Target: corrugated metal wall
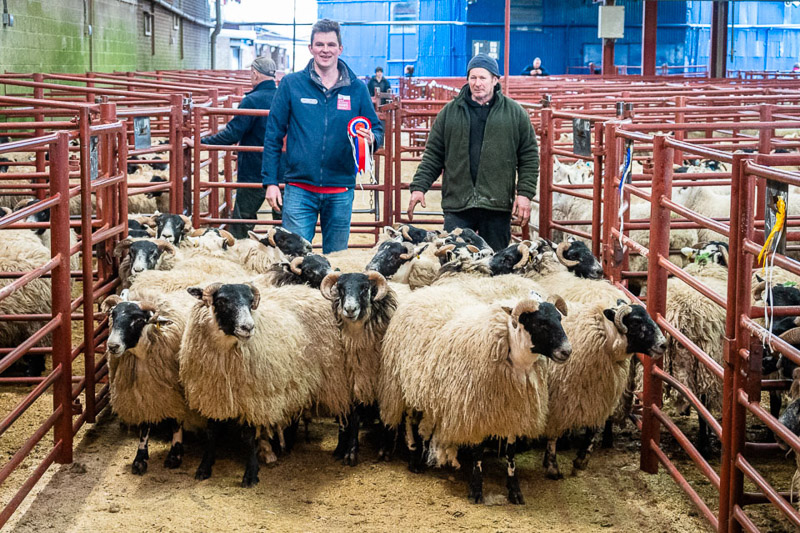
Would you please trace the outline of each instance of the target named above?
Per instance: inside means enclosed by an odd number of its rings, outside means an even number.
[[[794,64],[800,62],[800,7],[782,2],[732,2],[729,7],[729,19],[728,70],[790,70]],[[689,27],[686,40],[687,58],[697,64],[704,64],[708,62],[710,39],[711,3],[700,1],[688,1],[687,10]],[[798,25],[795,27],[785,25]]]
[[[382,65],[389,76],[401,75],[405,64],[413,64],[418,76],[442,76],[463,75],[475,41],[495,41],[499,43],[500,63],[502,70],[504,0],[419,0],[420,21],[456,21],[467,25],[421,25],[412,33],[392,33],[389,26],[350,26],[343,29],[344,59],[359,74],[372,74],[376,65]],[[512,28],[510,67],[511,74],[517,74],[538,55],[552,74],[565,73],[566,67],[601,63],[601,41],[597,37],[598,6],[590,0],[543,0],[543,24],[522,30]],[[800,58],[800,8],[780,2],[730,2],[733,39],[729,47],[729,68],[751,70],[789,70]],[[710,32],[711,1],[660,1],[658,9],[658,27],[657,64],[684,65],[704,65],[708,63]],[[389,21],[392,2],[385,0],[318,0],[319,16],[342,21]],[[617,2],[626,8],[625,38],[616,41],[616,65],[639,66],[641,61],[642,0],[622,0]],[[780,28],[781,24],[796,24],[799,28]]]

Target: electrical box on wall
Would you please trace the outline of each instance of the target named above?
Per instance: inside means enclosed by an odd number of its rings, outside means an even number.
[[[620,39],[624,37],[624,31],[625,15],[624,6],[599,6],[598,27],[598,38],[613,39]]]

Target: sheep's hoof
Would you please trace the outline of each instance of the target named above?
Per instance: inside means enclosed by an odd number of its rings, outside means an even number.
[[[344,455],[343,461],[343,465],[352,467],[358,465],[358,459],[356,450],[351,452]]]
[[[205,480],[210,478],[212,473],[212,467],[201,464],[198,468],[195,475],[195,480]]]
[[[482,487],[476,488],[470,487],[470,490],[468,498],[470,502],[476,504],[480,504],[484,503],[484,499],[482,491]]]
[[[241,484],[242,488],[251,488],[259,483],[258,470],[256,469],[247,469],[243,477]]]
[[[575,470],[584,470],[587,468],[589,460],[588,457],[580,458],[576,457],[573,462],[573,466]]]
[[[143,460],[135,459],[132,465],[132,473],[135,475],[143,475],[147,472],[148,465],[147,461]]]
[[[508,499],[511,504],[519,505],[523,505],[525,502],[522,494],[518,487],[515,489],[510,489],[508,495]]]
[[[386,462],[390,462],[391,460],[391,454],[389,451],[382,449],[378,450],[378,455],[377,462],[385,461]]]
[[[179,468],[182,463],[183,454],[184,452],[182,443],[175,443],[169,451],[167,457],[165,458],[164,465],[165,468],[172,469]]]
[[[563,475],[557,467],[549,466],[545,473],[545,477],[552,480],[558,480],[563,479]]]

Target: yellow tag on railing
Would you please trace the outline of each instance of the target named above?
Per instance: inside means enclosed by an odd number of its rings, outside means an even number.
[[[758,256],[758,260],[762,265],[762,272],[765,272],[766,262],[766,255],[776,235],[780,233],[784,226],[786,215],[786,207],[784,199],[782,197],[778,197],[777,202],[777,210],[776,221]]]

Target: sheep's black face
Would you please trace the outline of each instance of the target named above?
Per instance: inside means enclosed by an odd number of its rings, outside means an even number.
[[[325,276],[331,272],[331,266],[327,258],[316,254],[312,254],[304,257],[300,268],[302,281],[312,287],[319,289],[321,283]]]
[[[28,216],[26,219],[26,222],[33,223],[42,223],[50,221],[50,210],[49,208]],[[31,206],[37,203],[39,200],[29,200],[24,206],[20,207],[20,209]],[[38,235],[43,235],[47,228],[32,229]]]
[[[336,286],[337,298],[334,304],[338,313],[345,319],[351,321],[357,321],[363,319],[369,311],[371,299],[375,296],[376,289],[365,274],[359,273],[347,273],[340,276]]]
[[[784,356],[778,352],[774,352],[768,347],[766,347],[762,361],[762,373],[768,374],[772,371],[779,370],[782,377],[786,379],[792,379],[794,370],[797,366],[792,360]],[[778,318],[774,323],[772,330],[773,335],[779,336],[798,326],[795,321],[796,317],[789,317]],[[770,363],[770,361],[774,361],[775,368],[771,369],[767,367]],[[791,345],[796,349],[800,349],[800,343],[795,343]]]
[[[728,253],[729,251],[728,244],[720,241],[712,241],[707,243],[700,243],[693,246],[689,258],[694,262],[709,262],[714,263],[726,268],[728,267]]]
[[[492,275],[494,276],[512,273],[514,265],[518,263],[522,258],[522,254],[520,253],[518,244],[513,244],[495,253],[489,260],[489,265]]]
[[[186,228],[184,219],[178,215],[168,214],[159,214],[155,219],[157,226],[157,230],[156,234],[157,238],[167,240],[173,244],[178,245],[183,237]]]
[[[458,228],[458,230],[454,230],[451,234],[445,241],[447,244],[456,243],[459,238],[463,240],[466,244],[474,246],[481,250],[492,250],[490,246],[474,230],[467,228]]]
[[[377,252],[367,265],[365,270],[373,270],[378,272],[387,278],[394,275],[402,265],[413,257],[407,248],[401,243],[389,240],[382,243],[379,247]]]
[[[111,328],[107,343],[108,350],[111,354],[120,355],[129,349],[135,348],[139,341],[144,328],[152,317],[153,313],[142,309],[135,302],[121,302],[115,306],[111,312]]]
[[[420,244],[428,240],[429,236],[429,232],[420,228],[415,227],[409,224],[404,226],[408,229],[404,232],[408,235],[407,239],[404,235],[404,240],[413,244]]]
[[[796,435],[800,435],[800,399],[797,399],[789,404],[779,418],[779,422]],[[778,439],[779,446],[784,450],[788,450],[789,448],[782,440]]]
[[[564,257],[569,260],[578,261],[577,265],[569,267],[567,269],[578,277],[590,279],[603,279],[603,271],[602,266],[598,260],[594,257],[585,243],[576,240],[571,242],[569,247],[564,253]]]
[[[130,174],[134,174],[138,171],[139,165],[130,163],[127,163],[127,173]],[[130,159],[128,160],[139,160],[139,156],[132,156],[128,158]]]
[[[665,353],[667,346],[666,338],[644,308],[639,305],[631,305],[631,311],[622,319],[622,323],[628,330],[624,333],[627,340],[627,353],[644,353],[654,357],[660,356]],[[604,314],[608,320],[614,321],[618,309],[605,309]]]
[[[7,173],[9,165],[5,165],[1,163],[11,163],[10,159],[4,157],[0,157],[0,173]]]
[[[157,198],[162,197],[163,191],[156,191],[154,192],[146,193],[146,198]],[[161,182],[164,183],[168,180],[160,176],[153,176],[150,181],[150,183],[157,183]]]
[[[243,284],[224,284],[213,295],[213,311],[219,328],[227,335],[234,336],[241,340],[248,340],[252,335],[255,327],[255,323],[251,312],[254,307],[255,296],[250,287]]]
[[[168,163],[164,163],[152,162],[150,164],[153,169],[153,170],[162,171],[166,171],[168,167]]]
[[[10,137],[6,136],[0,136],[0,144],[10,143],[11,141]]]
[[[162,253],[157,244],[148,240],[141,240],[132,242],[128,253],[129,253],[131,268],[131,274],[135,275],[147,270],[152,270],[156,268],[159,259]]]
[[[561,324],[561,314],[552,303],[544,302],[539,304],[538,310],[533,313],[527,312],[520,314],[519,321],[530,335],[532,343],[531,351],[545,356],[557,362],[564,362],[569,358],[572,350]]]
[[[285,255],[290,258],[304,256],[312,253],[312,247],[311,243],[299,235],[291,232],[280,227],[275,227],[276,231],[273,237],[276,246]],[[266,247],[272,247],[267,237],[260,240]]]
[[[773,285],[771,291],[765,290],[766,301],[767,305],[782,306],[800,306],[800,289],[795,286]]]

